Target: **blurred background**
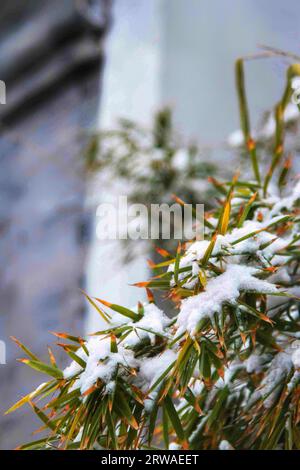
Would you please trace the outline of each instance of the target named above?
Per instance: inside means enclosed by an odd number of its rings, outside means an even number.
[[[231,171],[233,164],[226,142],[227,135],[239,127],[233,68],[235,58],[257,51],[261,44],[296,53],[300,50],[300,9],[298,0],[226,0],[78,0],[2,0],[0,15],[0,79],[6,83],[6,104],[0,104],[0,339],[6,343],[6,364],[0,364],[0,449],[11,449],[22,442],[29,441],[37,423],[28,408],[4,417],[3,413],[12,403],[33,389],[41,380],[40,376],[16,362],[16,358],[23,356],[9,337],[16,336],[39,356],[46,357],[48,345],[55,342],[49,331],[65,331],[77,334],[89,333],[101,326],[101,320],[86,304],[79,288],[84,288],[88,293],[129,307],[144,297],[142,292],[128,284],[148,278],[146,256],[143,252],[124,264],[123,247],[118,240],[102,243],[96,237],[96,206],[101,202],[114,202],[118,196],[132,190],[132,181],[119,181],[112,170],[109,178],[101,178],[101,170],[92,172],[86,170],[86,151],[95,132],[116,127],[119,117],[133,120],[146,127],[152,125],[154,112],[166,105],[172,109],[174,129],[179,136],[198,144],[201,164],[214,162],[222,170]],[[281,59],[267,59],[246,64],[247,82],[252,122],[257,123],[265,110],[269,109],[280,96],[284,84],[285,62]]]

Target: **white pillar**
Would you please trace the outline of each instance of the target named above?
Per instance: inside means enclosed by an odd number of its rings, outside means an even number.
[[[152,116],[159,106],[158,98],[160,67],[159,55],[160,49],[159,5],[161,0],[115,0],[113,13],[114,23],[108,39],[106,50],[107,61],[105,66],[99,120],[99,128],[113,128],[116,123],[116,119],[121,117],[130,118],[145,125],[150,124]],[[122,250],[118,239],[105,242],[97,240],[94,230],[87,271],[87,290],[90,295],[95,296],[129,307],[137,304],[138,300],[144,300],[144,292],[140,289],[128,285],[131,283],[148,279],[145,255],[140,257],[130,264],[124,265],[122,261]],[[126,189],[120,184],[119,188],[111,192],[105,188],[93,188],[99,198],[99,202],[116,202],[118,195],[122,194],[126,195]],[[90,309],[86,328],[88,333],[103,327],[103,323],[98,313]]]

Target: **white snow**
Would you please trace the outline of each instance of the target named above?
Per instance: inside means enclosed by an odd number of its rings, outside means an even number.
[[[245,362],[246,362],[246,369],[248,373],[260,373],[263,369],[266,362],[270,359],[269,355],[263,354],[256,354],[252,353]]]
[[[144,314],[141,320],[137,322],[131,322],[126,324],[134,329],[125,339],[123,343],[125,346],[132,347],[136,345],[140,342],[149,338],[152,345],[155,343],[156,333],[163,335],[165,335],[165,329],[171,321],[155,304],[152,303],[144,305]],[[151,331],[144,331],[149,330]]]
[[[269,369],[265,377],[262,382],[262,386],[258,393],[263,397],[265,397],[264,402],[265,408],[271,408],[278,394],[278,387],[276,387],[287,375],[290,371],[293,365],[290,354],[285,351],[276,354],[270,365]]]
[[[211,259],[214,263],[216,257],[221,254],[242,255],[246,255],[255,254],[257,258],[261,261],[263,265],[268,265],[267,261],[272,261],[273,266],[283,264],[287,258],[280,255],[273,256],[288,245],[291,240],[279,237],[267,231],[268,226],[281,218],[281,215],[277,215],[269,218],[265,221],[261,222],[250,220],[246,220],[241,228],[236,228],[225,235],[218,235],[211,255]],[[197,275],[199,271],[199,267],[196,261],[201,261],[210,243],[207,239],[201,241],[197,241],[191,244],[180,261],[180,268],[191,266],[192,270],[190,275],[194,278],[188,278],[182,287],[189,288],[193,288],[197,280]],[[179,282],[188,276],[188,272],[183,272],[178,274]],[[240,239],[254,232],[259,232],[246,239],[236,243]],[[174,263],[167,268],[169,272],[174,272]],[[242,261],[238,258],[233,258],[235,263]],[[175,285],[173,277],[171,280],[171,286]]]
[[[284,112],[284,121],[286,122],[293,121],[299,118],[299,110],[296,104],[292,103],[288,103]]]
[[[298,77],[294,77],[291,82],[291,88],[295,90],[299,89],[300,87],[300,77],[296,76]]]
[[[179,170],[184,171],[187,167],[189,159],[189,157],[188,150],[183,148],[182,149],[178,149],[173,157],[172,161],[175,168]]]
[[[273,217],[281,213],[282,209],[283,210],[291,211],[296,202],[300,199],[300,181],[298,181],[293,189],[291,195],[284,198],[278,197],[275,200],[276,201],[269,213],[269,217]]]
[[[171,442],[169,446],[169,450],[179,450],[181,449],[181,445],[177,443],[173,442]]]
[[[164,372],[176,359],[178,355],[174,351],[169,349],[165,351],[161,354],[152,358],[146,358],[140,361],[140,367],[139,371],[141,376],[148,386],[150,388],[159,378]]]
[[[293,352],[291,357],[293,364],[296,369],[299,369],[300,367],[300,344],[299,347]]]
[[[235,360],[231,362],[224,369],[224,377],[219,377],[219,378],[215,384],[215,386],[212,390],[212,392],[214,392],[218,389],[226,387],[232,388],[233,386],[234,379],[238,371],[245,368],[245,363],[244,363],[239,360]]]
[[[211,241],[205,240],[200,240],[202,241],[197,241],[191,244],[182,258],[181,258],[179,267],[182,268],[189,266],[192,266],[191,275],[195,278],[199,272],[199,268],[196,262],[202,259]],[[222,241],[225,245],[224,236],[219,235],[216,240],[214,248],[212,254],[212,258],[216,256],[220,253],[222,246]],[[186,288],[193,288],[195,284],[196,279],[192,279],[186,282],[182,285]],[[187,276],[188,272],[183,272],[178,275],[179,282]],[[174,264],[171,264],[168,269],[169,273],[174,271]],[[173,277],[171,281],[171,286],[175,284]]]
[[[274,117],[274,113],[272,112],[269,116],[265,124],[261,130],[258,134],[259,138],[263,138],[267,139],[272,138],[275,132],[276,128],[276,122]],[[288,122],[296,120],[299,116],[299,110],[296,104],[292,103],[288,103],[284,111],[284,122],[288,123]]]
[[[224,303],[235,304],[237,299],[242,291],[255,291],[269,294],[278,292],[276,286],[264,280],[257,279],[254,275],[258,273],[257,269],[249,266],[237,265],[232,264],[227,266],[226,272],[210,280],[207,284],[206,291],[194,296],[188,298],[182,301],[181,309],[177,319],[178,335],[187,330],[193,336],[195,335],[199,321],[203,318],[212,318],[215,313],[219,314]]]
[[[133,380],[132,376],[128,375],[128,370],[132,368],[139,370],[138,380],[145,390],[149,389],[172,362],[176,360],[177,355],[174,351],[168,350],[152,358],[148,358],[134,359],[134,352],[130,348],[134,346],[143,338],[148,337],[153,345],[155,337],[155,332],[160,332],[162,335],[166,326],[170,323],[170,319],[165,316],[162,311],[153,304],[144,305],[144,317],[138,322],[128,324],[137,327],[151,329],[153,333],[140,330],[132,331],[126,338],[126,339],[118,344],[118,353],[111,352],[111,339],[107,336],[97,336],[90,339],[85,345],[90,355],[87,355],[82,347],[75,353],[87,363],[84,369],[74,360],[64,371],[64,379],[70,379],[77,376],[72,389],[80,388],[81,394],[83,394],[93,386],[99,379],[106,384],[106,393],[112,392],[115,386],[115,376],[116,372],[124,377],[128,377]]]
[[[227,139],[227,142],[230,147],[238,147],[244,144],[244,137],[243,133],[241,129],[237,129],[230,134]]]
[[[234,450],[234,449],[230,443],[226,440],[222,440],[219,445],[219,450]]]
[[[269,139],[273,137],[276,129],[276,123],[273,110],[269,115],[266,121],[261,129],[256,132],[254,130],[252,133],[254,139]],[[283,118],[285,123],[290,123],[288,122],[294,121],[300,117],[298,106],[294,103],[290,101],[285,108]],[[243,133],[241,129],[237,129],[230,134],[227,139],[228,145],[233,148],[240,147],[244,144],[244,137]],[[292,88],[297,91],[300,87],[300,80],[297,76],[292,84]]]
[[[260,397],[264,397],[264,404],[265,408],[269,408],[273,406],[274,402],[278,395],[280,389],[279,384],[283,382],[291,371],[293,367],[296,369],[300,368],[300,346],[297,340],[290,344],[282,345],[283,350],[275,355],[269,366],[260,388],[254,393],[253,398]],[[299,372],[297,369],[288,385],[288,390],[290,391],[292,387],[297,381],[299,378]]]
[[[68,379],[81,372],[77,380],[77,385],[81,392],[83,394],[93,386],[97,382],[98,378],[111,387],[113,378],[118,366],[123,366],[123,374],[124,372],[124,368],[132,368],[137,367],[138,363],[134,358],[133,352],[122,345],[122,343],[118,345],[118,353],[111,352],[111,341],[110,337],[97,336],[97,337],[91,339],[85,344],[89,352],[88,357],[82,348],[81,348],[76,354],[86,362],[86,366],[84,370],[77,362],[73,361],[70,366],[64,370],[64,378]]]

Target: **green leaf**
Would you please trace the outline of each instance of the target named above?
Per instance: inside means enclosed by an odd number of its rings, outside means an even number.
[[[208,379],[211,377],[211,368],[209,355],[207,354],[204,343],[202,343],[201,353],[200,355],[199,366],[200,374],[201,374],[203,378]]]
[[[170,420],[179,440],[184,442],[185,438],[185,434],[182,426],[181,421],[175,408],[172,401],[171,397],[168,395],[165,396],[164,403],[165,407]]]
[[[169,449],[169,423],[168,416],[166,408],[166,406],[163,406],[162,413],[162,419],[163,433],[163,437],[166,450],[167,449]]]
[[[212,238],[208,247],[205,252],[203,257],[201,261],[202,266],[205,267],[207,264],[212,254],[217,238],[217,233],[215,233]]]
[[[241,127],[244,135],[245,143],[248,141],[250,134],[250,122],[245,87],[244,66],[242,57],[236,61],[235,70],[236,84],[239,102],[240,117]]]
[[[120,390],[116,390],[115,395],[114,403],[114,407],[119,416],[125,418],[129,425],[133,427],[134,429],[138,429],[138,425],[136,421],[128,404],[128,402],[125,398],[123,394]]]
[[[52,437],[48,436],[48,437],[33,441],[27,443],[17,447],[16,450],[27,450],[42,449],[40,448],[45,449],[46,446],[57,440],[57,438],[56,436]]]
[[[53,431],[56,429],[56,424],[55,424],[50,420],[46,414],[41,411],[41,409],[31,402],[30,403],[30,404],[36,414],[43,423]]]
[[[249,200],[245,206],[241,215],[238,221],[237,227],[240,228],[243,224],[246,219],[253,204],[257,195],[257,193],[254,193],[254,194]]]
[[[77,363],[78,363],[84,370],[86,366],[86,362],[75,353],[71,351],[66,351],[70,358]]]
[[[139,315],[133,311],[125,307],[123,307],[119,305],[108,302],[98,298],[95,298],[96,300],[104,305],[126,317],[130,318],[132,320],[136,321],[140,319],[141,318],[140,315]]]
[[[155,390],[162,381],[168,374],[172,369],[176,363],[176,361],[173,361],[168,367],[159,377],[151,387],[148,392],[148,394]]]
[[[10,337],[10,338],[33,360],[37,361],[39,360],[37,356],[32,353],[27,347],[16,338],[13,336]]]
[[[116,341],[116,336],[113,334],[111,334],[111,348],[110,348],[112,353],[118,353],[118,349]]]
[[[105,322],[110,323],[110,319],[109,315],[102,311],[89,295],[83,291],[82,292],[87,299],[89,303],[93,306],[100,315]]]
[[[174,279],[176,284],[178,284],[178,272],[180,263],[180,259],[181,247],[180,243],[179,243],[176,254],[176,257],[174,267]]]
[[[25,396],[8,409],[5,413],[5,415],[10,413],[21,407],[25,404],[27,403],[34,398],[40,395],[48,388],[51,383],[54,390],[57,386],[56,382],[54,386],[53,387],[53,382],[48,382],[44,384],[40,385],[37,389]]]
[[[151,413],[150,411],[148,430],[148,444],[150,447],[153,436],[155,430],[155,426],[157,418],[158,410],[158,406],[155,402],[151,411]]]
[[[116,433],[115,432],[115,424],[113,420],[112,416],[108,408],[106,414],[106,419],[108,430],[109,435],[111,439],[111,449],[115,450],[118,449]]]
[[[58,379],[62,379],[63,375],[62,371],[55,367],[51,366],[39,361],[30,360],[26,359],[20,359],[19,362],[21,362],[38,371],[46,374]]]

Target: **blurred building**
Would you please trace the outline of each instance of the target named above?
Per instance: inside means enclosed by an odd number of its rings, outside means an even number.
[[[47,345],[54,341],[49,331],[82,331],[84,304],[80,291],[84,278],[84,260],[89,231],[90,214],[85,208],[85,184],[83,153],[88,128],[94,125],[98,111],[100,78],[103,60],[102,41],[109,22],[110,0],[27,0],[2,0],[0,22],[0,79],[6,82],[6,105],[0,105],[0,158],[1,162],[0,183],[0,340],[5,341],[7,348],[7,365],[0,365],[0,448],[9,449],[22,442],[30,440],[30,433],[38,426],[30,410],[25,409],[3,418],[4,410],[41,381],[41,377],[23,366],[16,364],[16,358],[23,355],[9,339],[11,334],[26,344],[39,356],[45,357]]]

